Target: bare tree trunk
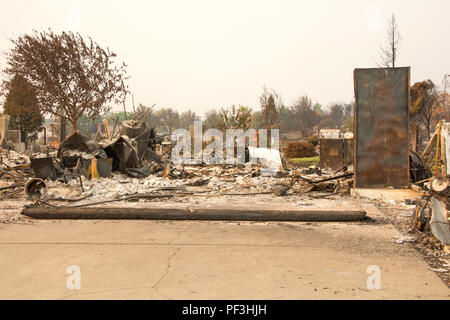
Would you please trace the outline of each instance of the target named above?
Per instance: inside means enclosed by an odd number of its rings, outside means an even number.
[[[395,35],[393,32],[392,41],[392,68],[395,68]]]
[[[411,126],[411,140],[412,150],[416,152],[418,151],[418,128],[416,124],[414,122]]]
[[[72,129],[72,133],[74,133],[79,130],[78,129],[77,125],[78,119],[73,119],[75,120],[71,120]]]
[[[395,57],[396,53],[395,42],[396,44],[395,37],[395,29],[396,31],[395,19],[396,18],[392,17],[392,36],[392,40],[391,38],[392,44],[392,68],[395,68]]]
[[[429,141],[431,137],[430,130],[430,122],[428,119],[427,121],[426,127],[427,131],[427,137]]]
[[[60,126],[61,124],[60,133],[60,140],[61,142],[65,140],[66,138],[66,121],[65,117],[61,117]]]

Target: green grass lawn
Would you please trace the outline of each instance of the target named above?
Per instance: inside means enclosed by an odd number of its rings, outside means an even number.
[[[287,161],[293,164],[298,164],[306,166],[310,166],[317,165],[320,161],[320,157],[318,156],[314,156],[316,157],[295,158],[292,158]]]

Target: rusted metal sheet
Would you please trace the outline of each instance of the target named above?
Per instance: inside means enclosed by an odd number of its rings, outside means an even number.
[[[56,170],[54,163],[52,158],[30,158],[31,166],[34,171],[36,177],[41,179],[44,180],[49,178],[53,180],[56,180],[58,176]]]
[[[334,170],[341,168],[344,164],[344,141],[341,139],[321,139],[320,142],[320,165],[319,163],[320,168],[330,168]]]
[[[349,164],[353,164],[354,152],[354,139],[344,139],[344,164],[351,165]]]
[[[322,168],[330,168],[334,170],[341,169],[344,165],[348,165],[353,163],[353,139],[320,139],[320,162],[319,166]]]
[[[354,74],[356,104],[355,109],[355,153],[354,158],[355,184],[356,188],[381,188],[391,186],[397,188],[403,188],[409,186],[409,143],[408,138],[410,67],[389,69],[385,68],[367,69],[355,69]]]

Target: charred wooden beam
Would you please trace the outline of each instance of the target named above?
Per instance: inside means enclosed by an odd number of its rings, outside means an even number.
[[[326,222],[349,221],[360,221],[366,219],[366,212],[357,210],[322,210],[318,211],[312,210],[282,209],[277,208],[255,209],[229,207],[223,208],[146,208],[124,207],[98,207],[80,208],[38,206],[23,209],[22,214],[36,219],[69,220],[78,220],[82,219],[93,220],[196,220],[219,221],[311,221]]]

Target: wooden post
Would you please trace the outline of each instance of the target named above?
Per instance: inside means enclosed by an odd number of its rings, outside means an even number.
[[[441,129],[442,125],[441,121],[438,125],[437,130],[436,148],[435,162],[435,166],[434,175],[437,176],[437,169],[439,154],[439,148],[441,141]]]
[[[97,123],[98,128],[95,136],[94,139],[96,142],[97,136],[101,135],[100,136],[100,139],[102,139],[103,133],[101,129],[101,124],[99,123]]]
[[[111,138],[114,138],[116,135],[116,128],[118,124],[119,118],[118,116],[116,119],[111,119],[115,121],[112,134]]]
[[[125,101],[123,101],[123,105],[125,117],[125,120],[128,120],[127,114],[126,110]]]
[[[416,124],[412,124],[412,131],[411,133],[412,137],[411,142],[412,146],[412,150],[415,152],[417,152],[418,146],[418,129]]]
[[[438,133],[438,129],[436,129],[436,130],[431,138],[428,143],[425,149],[421,154],[422,158],[426,156],[430,151],[432,149],[434,140],[437,138]]]
[[[442,172],[442,176],[445,177],[447,176],[447,163],[448,159],[446,159],[446,146],[445,135],[442,134],[443,128],[441,125],[441,160]],[[449,143],[448,140],[447,143]]]
[[[109,124],[107,119],[104,119],[103,122],[104,125],[107,138],[109,140],[111,139],[111,135],[109,129]]]

